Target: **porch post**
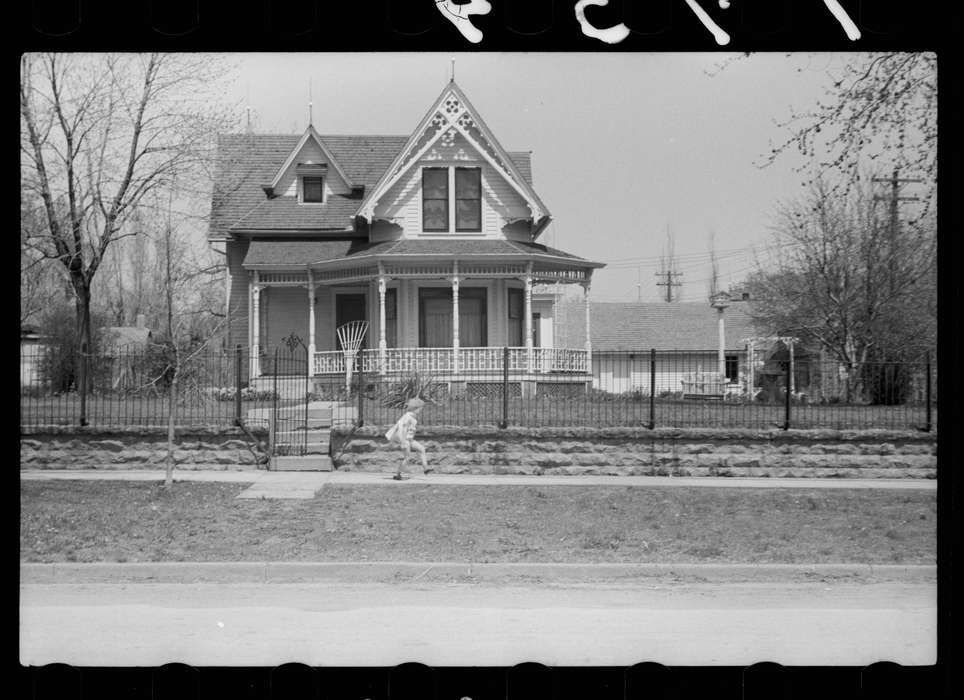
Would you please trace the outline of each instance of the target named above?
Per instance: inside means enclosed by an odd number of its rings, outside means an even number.
[[[387,349],[386,324],[386,299],[387,281],[383,273],[383,266],[379,264],[378,292],[379,294],[379,366],[381,374],[385,372]]]
[[[251,363],[250,370],[252,379],[256,378],[260,376],[260,361],[259,357],[260,349],[260,294],[261,288],[259,282],[259,274],[257,270],[252,273],[251,290],[251,304],[249,318],[249,323],[252,329],[251,340]]]
[[[459,291],[460,278],[458,276],[458,261],[453,261],[453,277],[451,278],[453,307],[453,372],[457,374],[459,371]]]
[[[724,309],[719,307],[718,312],[718,373],[721,382],[725,377],[725,328]]]
[[[585,321],[585,340],[586,362],[586,372],[592,372],[592,350],[591,335],[590,312],[590,281],[582,282],[584,293]]]
[[[313,375],[315,367],[315,360],[316,344],[315,340],[316,328],[315,310],[316,292],[311,269],[307,267],[308,305],[309,309],[308,318],[308,361],[309,373]]]
[[[526,372],[532,372],[532,357],[533,353],[532,334],[532,264],[530,261],[527,266],[527,271],[525,279],[524,300],[524,324],[526,355]]]

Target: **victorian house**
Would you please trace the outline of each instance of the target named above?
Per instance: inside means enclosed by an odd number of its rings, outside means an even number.
[[[246,370],[254,383],[272,373],[271,350],[294,336],[306,346],[308,371],[315,383],[344,381],[345,358],[335,329],[355,319],[369,322],[358,361],[366,373],[400,377],[417,371],[430,374],[437,380],[461,385],[502,380],[504,349],[508,348],[511,381],[523,391],[553,377],[579,383],[591,381],[590,341],[573,348],[556,343],[552,333],[553,296],[537,290],[558,284],[583,285],[585,338],[589,338],[591,273],[603,265],[538,243],[551,215],[534,189],[529,152],[506,152],[455,81],[450,81],[410,136],[320,135],[311,124],[301,136],[244,134],[221,136],[209,239],[227,254],[229,343],[252,349]]]

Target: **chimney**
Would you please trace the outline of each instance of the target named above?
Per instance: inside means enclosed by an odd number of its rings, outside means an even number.
[[[136,319],[135,326],[139,328],[146,328],[146,318],[145,314],[137,314]]]

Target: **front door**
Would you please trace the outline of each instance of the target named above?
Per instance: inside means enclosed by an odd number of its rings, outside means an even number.
[[[362,321],[367,320],[366,307],[366,295],[353,293],[351,294],[336,294],[335,301],[335,310],[336,328],[352,321]],[[343,350],[342,345],[336,334],[336,350]],[[361,347],[367,348],[369,335],[367,332]]]

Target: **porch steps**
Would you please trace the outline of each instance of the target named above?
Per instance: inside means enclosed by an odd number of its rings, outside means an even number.
[[[271,458],[270,468],[275,471],[332,471],[333,467],[329,454],[332,419],[332,410],[328,407],[313,407],[309,405],[307,412],[304,406],[287,407],[283,410],[279,410],[277,416],[279,424],[275,439],[276,451],[282,453]],[[285,452],[302,451],[306,454],[284,454]]]

